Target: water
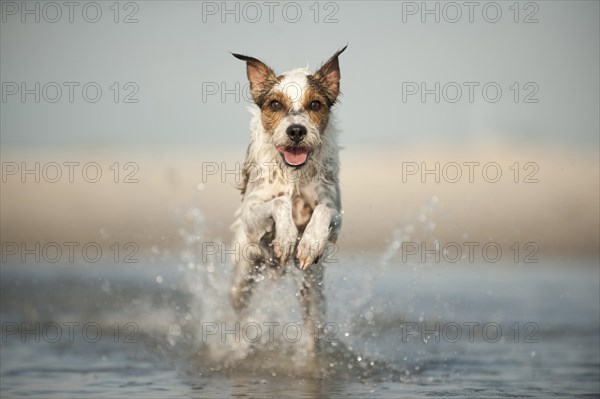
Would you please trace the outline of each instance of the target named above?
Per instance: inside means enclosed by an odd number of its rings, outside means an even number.
[[[2,397],[316,397],[401,397],[459,396],[480,397],[596,397],[600,394],[599,315],[599,272],[594,265],[568,264],[411,264],[367,254],[357,257],[339,255],[340,263],[328,265],[326,280],[330,334],[323,356],[317,360],[306,357],[305,341],[311,330],[305,329],[298,343],[292,327],[284,335],[283,325],[301,321],[290,281],[262,281],[251,311],[239,319],[230,311],[225,295],[231,267],[220,263],[195,263],[187,259],[172,262],[164,259],[126,265],[1,265],[1,297],[2,337],[0,370]],[[227,335],[209,334],[215,326],[233,329],[237,320],[241,332]],[[265,327],[271,322],[273,338]],[[259,338],[256,324],[263,329]]]

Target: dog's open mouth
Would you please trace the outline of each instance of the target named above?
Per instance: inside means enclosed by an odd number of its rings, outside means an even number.
[[[307,149],[299,147],[285,147],[281,146],[277,147],[277,151],[281,154],[286,164],[290,166],[298,167],[304,165],[307,161],[309,156],[309,152]]]

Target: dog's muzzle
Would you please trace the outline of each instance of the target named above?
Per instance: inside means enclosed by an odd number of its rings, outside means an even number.
[[[306,127],[300,124],[291,124],[286,130],[286,134],[292,143],[294,144],[290,146],[281,146],[277,147],[277,151],[281,154],[285,162],[288,166],[299,167],[306,163],[310,154],[309,150],[301,146],[301,143],[307,134],[307,130]]]

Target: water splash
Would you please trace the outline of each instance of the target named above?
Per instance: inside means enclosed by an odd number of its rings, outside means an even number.
[[[228,295],[233,267],[229,259],[218,254],[210,256],[202,252],[200,246],[205,242],[213,242],[206,237],[206,219],[200,209],[194,208],[185,214],[185,228],[180,228],[180,235],[185,245],[179,256],[178,270],[182,281],[181,287],[188,299],[185,307],[178,310],[166,329],[166,344],[156,337],[148,337],[149,344],[174,359],[187,374],[202,376],[220,374],[232,375],[299,376],[303,378],[321,378],[333,376],[352,380],[371,379],[402,381],[412,378],[410,373],[391,365],[387,360],[379,360],[355,349],[356,339],[369,340],[357,332],[364,322],[373,327],[375,312],[381,311],[381,306],[373,305],[372,286],[377,272],[360,281],[340,276],[328,282],[327,291],[329,302],[328,319],[335,330],[334,339],[323,343],[322,352],[315,358],[308,350],[307,340],[314,339],[309,326],[303,326],[295,284],[288,275],[274,280],[267,276],[256,285],[249,309],[238,316],[229,305]],[[286,325],[300,326],[301,336],[291,338],[282,332]],[[263,330],[257,339],[256,326]],[[348,293],[353,297],[349,302],[346,298]]]

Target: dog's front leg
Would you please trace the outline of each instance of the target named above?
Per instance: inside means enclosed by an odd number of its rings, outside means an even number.
[[[331,206],[319,204],[315,208],[298,246],[297,255],[300,268],[305,269],[317,261],[323,254],[326,245],[330,238],[336,235],[341,220],[341,216],[339,212]]]
[[[271,231],[273,223],[275,228],[275,237],[273,241],[273,249],[275,257],[278,259],[281,265],[285,265],[295,249],[298,231],[293,220],[291,200],[286,196],[280,196],[266,202],[251,204],[243,213],[244,226],[248,235],[253,237],[257,243],[267,231]]]
[[[230,300],[234,308],[239,311],[245,308],[249,301],[253,288],[257,281],[257,276],[261,273],[264,262],[264,256],[259,244],[263,236],[275,228],[276,232],[274,243],[274,251],[283,266],[293,251],[297,237],[297,229],[293,222],[290,199],[286,197],[278,197],[271,200],[264,201],[258,196],[250,195],[243,203],[241,211],[241,218],[243,231],[238,238],[243,254],[236,265],[232,287],[230,293]]]
[[[290,198],[286,196],[281,196],[272,200],[273,218],[275,222],[275,238],[273,242],[273,247],[274,253],[282,266],[286,265],[287,261],[292,255],[295,248],[298,235],[298,231],[293,219],[292,210],[292,206]]]

